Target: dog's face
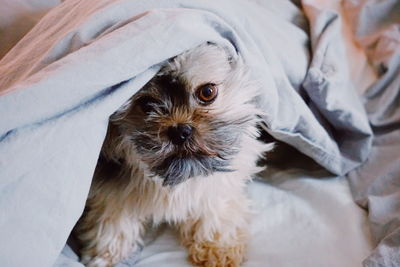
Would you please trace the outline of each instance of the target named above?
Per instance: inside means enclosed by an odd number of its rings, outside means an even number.
[[[214,172],[231,171],[230,161],[239,152],[242,145],[242,135],[256,135],[253,130],[257,111],[254,106],[253,99],[256,94],[255,86],[249,83],[246,73],[240,62],[233,62],[224,50],[214,45],[202,45],[174,58],[125,105],[111,117],[111,121],[119,130],[121,145],[128,149],[133,149],[140,158],[152,175],[162,178],[164,185],[175,185],[195,176],[206,176]]]

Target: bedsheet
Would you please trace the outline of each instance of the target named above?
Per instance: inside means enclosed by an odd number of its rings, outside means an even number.
[[[387,95],[384,110],[378,120],[388,117],[384,133],[391,133],[390,144],[398,144],[396,96],[396,59],[385,54],[388,64],[376,64],[384,79],[377,82],[360,98],[352,76],[352,66],[349,62],[342,27],[343,20],[333,8],[318,1],[303,1],[301,7],[297,1],[166,1],[161,4],[156,1],[87,1],[67,0],[48,12],[39,22],[0,62],[0,110],[0,144],[1,236],[10,242],[1,243],[1,264],[7,266],[48,266],[54,263],[83,207],[107,124],[108,116],[155,74],[163,61],[205,41],[215,42],[226,48],[234,56],[242,55],[263,90],[258,104],[267,114],[264,118],[266,129],[273,137],[291,145],[336,175],[343,175],[358,167],[369,157],[372,144],[372,159],[375,154],[372,129],[376,129],[374,120],[377,110],[369,99],[379,101],[376,92]],[[372,176],[367,164],[349,174],[353,193],[360,204],[371,210],[370,214],[375,221],[383,219],[374,232],[379,234],[376,243],[387,242],[383,253],[372,255],[364,264],[381,263],[398,264],[398,216],[398,174],[391,172],[391,186],[378,187],[379,194],[391,193],[390,202],[382,208],[363,184],[365,175],[372,182],[381,176]],[[363,6],[353,0],[348,10],[362,10]],[[361,19],[353,22],[354,32],[366,23]],[[385,241],[387,224],[389,218],[392,237]],[[385,158],[398,156],[397,152],[385,153]],[[398,2],[387,1],[392,9]],[[390,55],[397,55],[395,44]],[[368,250],[367,240],[361,254]],[[396,22],[396,12],[390,17]],[[386,215],[378,212],[389,210]]]
[[[353,200],[346,180],[341,177],[333,176],[325,171],[318,170],[310,171],[293,168],[289,170],[270,169],[249,185],[248,191],[253,203],[253,214],[252,221],[249,227],[251,234],[247,258],[244,267],[282,267],[303,266],[350,267],[361,266],[362,260],[368,256],[372,249],[371,239],[365,211],[356,205]],[[192,266],[186,261],[187,253],[184,247],[179,244],[176,231],[166,225],[162,225],[151,232],[146,239],[145,245],[142,251],[132,254],[130,258],[116,267],[134,266],[141,267],[166,266],[175,267]],[[77,263],[79,257],[66,245],[55,266],[82,266]]]

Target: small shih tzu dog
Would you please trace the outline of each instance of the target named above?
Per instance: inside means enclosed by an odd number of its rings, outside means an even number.
[[[113,266],[125,258],[141,244],[145,226],[149,222],[156,224],[166,222],[177,227],[181,241],[188,249],[191,263],[201,266],[239,266],[244,259],[247,240],[250,211],[248,198],[245,191],[246,184],[260,169],[255,162],[273,147],[258,140],[259,132],[257,126],[261,112],[255,105],[255,97],[259,94],[258,88],[251,80],[242,60],[230,58],[225,50],[215,44],[203,44],[172,59],[132,98],[111,116],[108,131],[98,163],[84,213],[76,228],[81,245],[81,261],[88,266]]]

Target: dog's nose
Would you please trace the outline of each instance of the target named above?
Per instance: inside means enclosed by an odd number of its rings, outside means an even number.
[[[173,144],[177,145],[181,145],[182,144],[192,135],[193,129],[190,125],[186,124],[179,124],[175,126],[170,126],[167,131],[167,134]]]

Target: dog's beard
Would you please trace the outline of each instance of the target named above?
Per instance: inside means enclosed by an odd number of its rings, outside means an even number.
[[[125,141],[120,144],[125,149],[134,149],[141,163],[145,165],[151,176],[163,178],[163,185],[176,185],[183,182],[192,177],[208,176],[216,172],[223,172],[232,171],[230,164],[232,160],[240,150],[242,134],[248,134],[247,130],[254,127],[257,113],[252,103],[255,93],[254,87],[248,86],[244,73],[237,65],[233,66],[222,49],[208,46],[201,46],[192,52],[179,56],[168,65],[125,105],[111,117],[111,123],[119,129],[120,139]],[[218,98],[208,103],[198,101],[196,89],[206,84],[222,84],[220,90]],[[181,144],[174,144],[174,139],[168,136],[168,128],[183,123],[191,126],[192,131],[190,136]]]
[[[175,185],[180,183],[192,177],[201,176],[207,176],[217,171],[221,172],[230,171],[232,170],[225,168],[229,165],[226,160],[198,155],[183,157],[172,155],[162,161],[162,163],[154,168],[154,172],[161,177],[164,177],[163,185]]]
[[[163,185],[176,185],[190,178],[200,176],[208,176],[215,172],[226,172],[233,171],[230,167],[230,162],[235,155],[239,152],[239,133],[234,131],[236,126],[235,122],[227,123],[222,126],[218,123],[219,127],[210,131],[207,141],[197,137],[201,140],[190,140],[182,146],[176,146],[168,142],[159,141],[158,134],[151,131],[134,131],[130,139],[134,144],[137,152],[140,156],[142,161],[146,164],[151,175],[163,178]]]

